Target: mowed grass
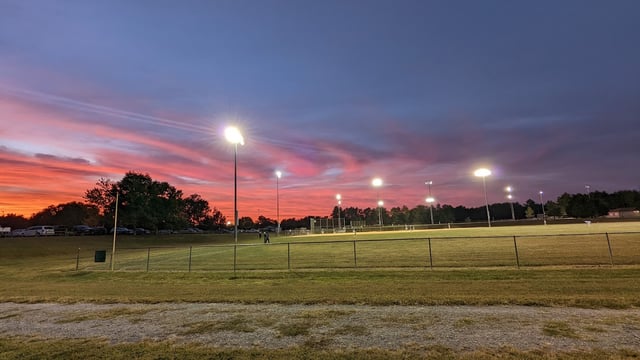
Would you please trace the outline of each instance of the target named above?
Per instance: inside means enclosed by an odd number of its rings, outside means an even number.
[[[608,224],[529,226],[368,233],[291,237],[272,237],[272,244],[264,245],[256,234],[241,234],[239,245],[234,248],[232,235],[122,236],[117,239],[115,271],[109,271],[112,237],[73,237],[0,239],[0,302],[84,302],[111,303],[218,302],[303,304],[440,305],[518,305],[626,308],[640,306],[640,223]],[[558,352],[544,349],[522,351],[506,347],[465,352],[438,346],[425,347],[412,346],[399,350],[372,349],[324,350],[321,341],[308,341],[304,346],[287,349],[215,349],[194,343],[146,342],[130,344],[110,344],[100,339],[45,340],[18,337],[0,339],[0,358],[95,359],[204,359],[487,359],[498,358],[537,359],[615,359],[638,358],[640,353],[629,350],[600,350]],[[239,332],[253,330],[238,316],[225,323],[197,323],[187,330],[196,333],[213,328],[232,328]],[[561,322],[550,322],[542,329],[553,336],[572,337],[571,327]],[[296,336],[308,330],[304,325],[316,321],[312,318],[293,322],[297,326],[278,328],[280,336]],[[135,317],[141,314],[118,310],[105,314],[84,314],[66,321],[90,318]],[[356,324],[339,330],[351,334],[367,334],[367,329]],[[107,250],[106,263],[94,263],[95,250]],[[611,264],[609,244],[613,255]]]
[[[153,342],[118,344],[111,344],[99,339],[75,340],[56,340],[38,341],[1,338],[0,343],[0,356],[7,359],[58,359],[73,360],[77,359],[114,360],[178,359],[182,360],[199,359],[221,359],[254,360],[258,359],[281,360],[313,360],[322,359],[345,360],[413,360],[423,359],[440,360],[455,360],[521,359],[528,360],[540,359],[551,360],[591,360],[614,359],[635,359],[640,355],[636,352],[628,350],[580,350],[556,352],[544,350],[521,351],[507,347],[496,349],[487,349],[472,351],[456,351],[440,346],[430,346],[423,348],[410,348],[402,350],[368,349],[352,349],[341,351],[324,350],[321,344],[311,343],[305,346],[288,349],[267,349],[261,348],[239,349],[226,349],[212,348],[197,344],[178,344],[167,342]]]
[[[302,270],[307,269],[456,267],[551,266],[599,265],[629,265],[640,264],[640,223],[605,223],[588,226],[583,224],[565,225],[501,227],[485,228],[384,232],[290,237],[273,237],[272,244],[266,245],[254,234],[242,234],[239,244],[234,250],[230,235],[208,235],[213,243],[202,243],[207,236],[198,236],[192,244],[168,243],[167,239],[159,238],[164,244],[122,243],[116,252],[115,269],[120,270],[154,271]],[[80,254],[79,270],[100,270],[109,268],[110,257],[106,263],[94,263],[91,248]],[[105,244],[101,246],[110,253],[110,248]]]
[[[640,288],[636,285],[640,274],[640,233],[636,233],[640,223],[607,223],[609,224],[529,226],[368,233],[291,237],[272,237],[272,244],[264,245],[256,234],[242,234],[238,247],[234,249],[232,235],[206,235],[118,237],[115,272],[108,271],[112,237],[72,237],[5,239],[0,240],[0,301],[36,302],[45,301],[68,302],[238,302],[385,304],[509,304],[598,307],[631,307],[640,305]],[[107,262],[93,263],[94,250],[108,250]],[[610,265],[608,245],[604,234],[608,232],[613,254],[614,266]],[[513,235],[518,245],[520,269],[516,263]],[[233,271],[233,252],[236,251],[236,272]]]

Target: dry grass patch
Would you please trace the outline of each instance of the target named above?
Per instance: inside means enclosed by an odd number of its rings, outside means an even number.
[[[640,317],[631,315],[632,316],[613,316],[603,317],[599,319],[598,318],[598,323],[604,325],[618,325],[621,323],[629,324],[633,324],[637,326],[640,326]]]
[[[563,337],[576,339],[580,338],[576,331],[566,322],[560,321],[549,321],[544,325],[542,330],[544,334],[548,336],[559,337]]]
[[[276,328],[281,336],[295,337],[296,336],[305,336],[309,334],[310,329],[314,327],[315,324],[311,322],[296,321],[296,322],[280,324]]]
[[[300,319],[318,320],[329,319],[335,319],[340,317],[349,315],[355,313],[355,310],[349,310],[327,309],[321,309],[317,310],[311,310],[300,312],[296,317]]]
[[[433,325],[440,322],[442,318],[438,315],[432,314],[404,314],[402,315],[387,315],[382,318],[383,322],[394,325],[410,325],[417,329],[423,329]]]
[[[324,309],[320,309],[318,310],[313,310],[303,311],[296,315],[293,321],[280,324],[276,328],[281,336],[304,336],[309,334],[310,329],[320,327],[320,326],[329,324],[330,320],[336,319],[356,312],[352,310]],[[313,343],[313,340],[308,340]]]
[[[186,325],[187,329],[181,333],[184,335],[189,335],[200,334],[223,331],[246,333],[256,332],[256,327],[252,326],[244,316],[234,316],[228,319],[209,321],[205,321],[193,323]]]
[[[129,321],[134,322],[141,321],[140,316],[144,315],[153,310],[150,309],[133,309],[125,307],[116,308],[100,311],[95,311],[87,313],[72,315],[57,320],[56,323],[70,323],[97,320],[105,320],[114,319],[120,317],[127,317]]]
[[[12,318],[16,317],[21,316],[20,312],[11,312],[11,311],[4,314],[0,314],[0,320]]]
[[[606,333],[609,331],[601,327],[595,326],[587,326],[583,328],[585,329],[583,330],[594,333]]]
[[[465,317],[466,318],[461,318],[456,320],[453,324],[454,327],[457,328],[461,328],[469,326],[475,325],[478,321],[474,319]]]
[[[345,325],[333,330],[330,334],[335,336],[338,335],[345,336],[343,335],[361,336],[365,336],[370,334],[369,330],[366,326],[360,325]]]

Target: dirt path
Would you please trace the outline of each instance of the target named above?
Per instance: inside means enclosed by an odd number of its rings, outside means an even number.
[[[362,348],[400,349],[408,347],[440,345],[459,350],[469,350],[507,346],[521,350],[544,349],[552,350],[607,349],[625,349],[640,350],[640,309],[617,310],[510,306],[372,306],[350,305],[290,305],[268,304],[250,305],[218,303],[110,304],[32,304],[0,303],[0,336],[24,336],[51,339],[103,338],[113,343],[149,341],[195,342],[214,347],[249,347],[282,348],[303,345],[337,349]]]

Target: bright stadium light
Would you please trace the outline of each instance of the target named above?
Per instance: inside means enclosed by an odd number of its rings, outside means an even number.
[[[505,190],[508,194],[507,193],[507,197],[509,201],[511,210],[512,220],[515,221],[515,217],[513,201],[512,200],[513,198],[512,193],[513,189],[511,186],[507,186],[505,189]]]
[[[277,220],[277,224],[276,235],[279,236],[281,228],[280,222],[279,209],[279,180],[282,176],[282,172],[278,170],[275,171],[276,179],[276,200]]]
[[[237,154],[238,144],[244,145],[244,139],[242,135],[238,129],[234,126],[230,126],[225,129],[225,137],[227,141],[234,145],[234,240],[236,245],[238,241],[238,221],[237,198]]]
[[[491,227],[490,214],[487,195],[486,186],[486,182],[485,178],[490,175],[491,175],[491,171],[488,169],[484,168],[480,168],[475,171],[474,174],[477,177],[482,177],[485,201],[487,216],[488,227]]]
[[[378,189],[377,193],[378,211],[379,219],[379,223],[380,229],[382,226],[382,222],[381,209],[383,204],[382,200],[380,200],[379,188],[383,185],[383,182],[381,178],[375,177],[372,181],[372,186]]]
[[[338,228],[341,229],[342,229],[341,224],[341,201],[342,197],[341,194],[337,194],[336,197],[337,202],[338,206]]]
[[[547,225],[545,210],[544,206],[543,197],[543,191],[539,191],[540,201],[542,209],[543,217],[543,221],[544,225]]]
[[[426,200],[427,203],[429,203],[430,209],[430,214],[431,222],[432,226],[434,224],[433,213],[433,203],[435,200],[432,196],[431,191],[431,187],[433,183],[433,181],[429,180],[430,181],[425,181],[425,184],[428,185],[428,197]]]

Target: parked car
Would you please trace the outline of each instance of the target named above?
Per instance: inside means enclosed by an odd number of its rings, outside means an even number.
[[[67,227],[62,225],[56,225],[58,226],[54,226],[54,234],[57,235],[64,236],[68,235],[71,231],[70,228]]]
[[[92,227],[91,230],[91,235],[104,235],[108,233],[108,231],[105,227],[101,226],[96,226],[98,227]]]
[[[26,229],[23,234],[22,236],[50,236],[55,235],[55,231],[53,226],[39,225],[37,226],[32,226]]]
[[[72,230],[75,235],[91,235],[93,230],[93,228],[87,225],[77,225],[73,226]]]
[[[10,236],[11,234],[11,228],[9,227],[4,227],[0,226],[0,237]]]
[[[129,235],[134,234],[134,231],[125,227],[116,227],[116,234],[125,234]],[[115,229],[111,229],[110,232],[112,235]]]
[[[10,234],[10,236],[17,237],[22,237],[26,231],[26,229],[13,229]]]
[[[200,229],[196,228],[191,227],[193,228],[188,228],[181,230],[178,231],[178,233],[183,234],[191,234],[200,233],[204,232]]]
[[[151,233],[149,230],[142,228],[134,228],[133,231],[135,235],[147,235]]]

